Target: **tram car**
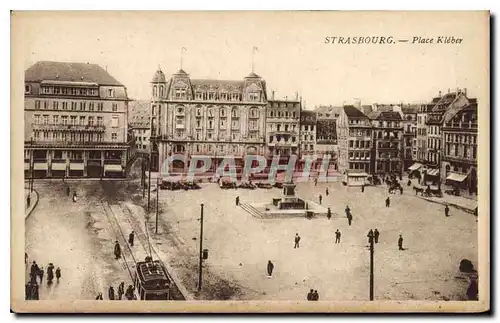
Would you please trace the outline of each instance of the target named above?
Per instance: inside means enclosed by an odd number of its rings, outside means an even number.
[[[171,300],[170,283],[165,267],[159,260],[152,260],[147,258],[145,262],[137,262],[134,282],[135,288],[140,300]]]

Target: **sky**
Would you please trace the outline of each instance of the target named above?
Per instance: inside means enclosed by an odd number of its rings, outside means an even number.
[[[180,68],[181,47],[185,47],[182,67],[193,78],[208,78],[241,80],[252,71],[252,58],[255,72],[266,80],[269,94],[274,90],[276,98],[293,97],[297,91],[308,109],[321,105],[354,104],[358,99],[363,104],[424,102],[449,89],[466,88],[470,97],[483,97],[487,92],[489,64],[489,47],[488,22],[482,13],[454,13],[308,12],[106,12],[81,12],[77,13],[34,12],[13,14],[12,40],[18,42],[13,58],[23,59],[24,69],[41,60],[95,63],[107,68],[108,72],[127,87],[129,98],[149,100],[151,91],[150,82],[159,65],[168,77]],[[325,44],[326,36],[392,36],[396,39],[410,39],[408,43],[359,45]],[[410,44],[413,37],[437,37],[452,36],[463,39],[461,44]],[[259,48],[252,56],[253,47]]]

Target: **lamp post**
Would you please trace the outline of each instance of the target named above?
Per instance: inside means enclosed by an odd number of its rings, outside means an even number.
[[[203,259],[202,255],[203,249],[203,215],[204,205],[202,202],[201,206],[201,210],[200,227],[200,235],[199,254],[199,272],[198,287],[198,291],[200,291],[202,287],[202,265]]]
[[[370,230],[368,234],[369,241],[370,247],[370,280],[369,293],[369,297],[370,301],[373,301],[374,297],[374,275],[373,270],[374,272],[374,235],[373,230]]]
[[[159,188],[160,190],[159,183],[159,177],[157,177],[156,197],[156,221],[155,232],[157,235],[158,231],[158,225],[159,207]]]

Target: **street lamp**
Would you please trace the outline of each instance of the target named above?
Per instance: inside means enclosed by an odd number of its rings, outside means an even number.
[[[199,254],[199,272],[198,287],[198,291],[200,291],[202,287],[202,272],[203,252],[203,217],[204,213],[203,212],[204,208],[204,204],[202,202],[201,206],[201,210],[200,227],[200,235]]]
[[[371,228],[367,236],[368,236],[370,247],[370,288],[369,293],[370,301],[373,301],[374,297],[374,276],[373,272],[374,262],[374,233],[372,229]]]

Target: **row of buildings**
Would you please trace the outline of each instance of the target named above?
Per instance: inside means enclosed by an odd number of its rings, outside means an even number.
[[[289,98],[275,99],[273,91],[269,96],[266,81],[253,72],[241,80],[194,79],[182,69],[168,78],[160,68],[156,71],[151,82],[151,99],[146,101],[132,101],[128,97],[126,88],[99,65],[84,63],[39,62],[25,71],[25,176],[46,177],[100,177],[117,175],[122,176],[133,157],[139,153],[151,155],[152,170],[158,170],[171,154],[185,154],[185,162],[177,160],[170,166],[173,172],[185,172],[192,156],[212,157],[214,166],[226,155],[235,156],[237,169],[243,167],[244,156],[256,154],[266,156],[270,160],[278,154],[286,163],[289,156],[297,155],[301,161],[309,154],[319,157],[313,168],[319,170],[323,158],[329,158],[328,170],[365,181],[367,175],[410,172],[424,182],[440,185],[441,181],[454,181],[474,192],[477,186],[476,164],[477,156],[477,100],[467,98],[465,89],[441,95],[424,104],[381,104],[334,107],[321,106],[311,110],[304,109],[300,95]]]

